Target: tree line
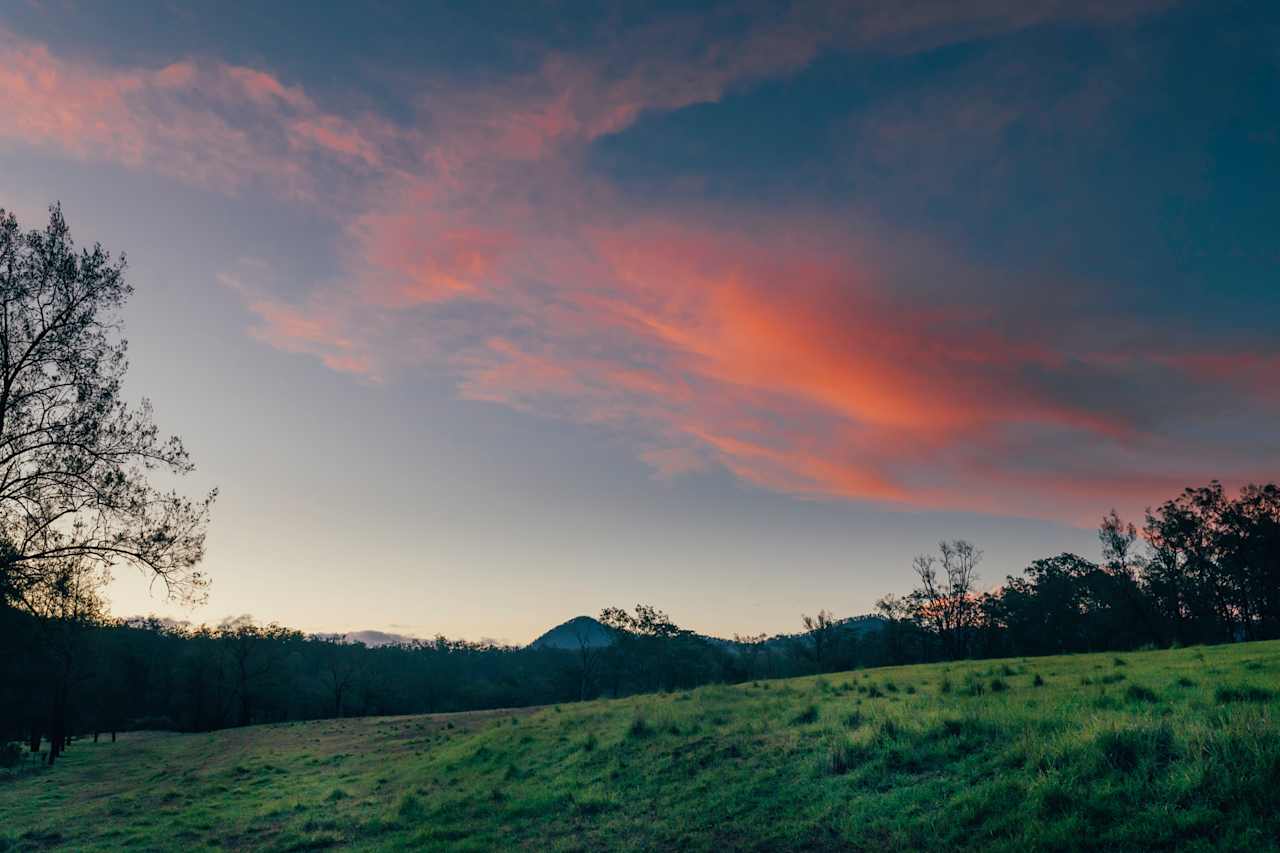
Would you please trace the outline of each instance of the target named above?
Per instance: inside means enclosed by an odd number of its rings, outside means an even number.
[[[975,657],[1051,654],[1280,638],[1280,489],[1274,484],[1245,486],[1232,498],[1217,481],[1185,492],[1146,512],[1142,529],[1121,520],[1114,511],[1103,518],[1099,531],[1102,560],[1096,563],[1070,552],[1033,561],[1020,576],[1010,576],[994,590],[980,592],[976,572],[982,554],[967,541],[942,542],[938,554],[919,557],[912,564],[918,586],[906,596],[886,596],[877,603],[877,612],[885,618],[895,663]]]
[[[34,612],[8,606],[0,611],[0,628],[8,654],[0,688],[0,739],[29,741],[34,748],[57,733],[95,734],[141,727],[196,731],[260,723],[354,715],[408,714],[536,705],[885,665],[971,658],[1054,654],[1278,638],[1280,622],[1280,487],[1250,485],[1231,498],[1217,482],[1185,493],[1148,512],[1141,530],[1110,513],[1100,525],[1101,562],[1068,553],[1039,560],[987,592],[979,589],[982,552],[964,540],[941,543],[937,554],[919,556],[912,563],[913,590],[879,599],[874,614],[843,620],[824,609],[803,618],[797,634],[717,639],[680,627],[657,607],[607,608],[598,617],[612,641],[602,646],[584,634],[574,648],[540,648],[471,643],[443,638],[373,647],[237,618],[215,627],[175,625],[157,620],[113,620],[94,607],[91,591],[68,581],[44,596],[50,607]]]

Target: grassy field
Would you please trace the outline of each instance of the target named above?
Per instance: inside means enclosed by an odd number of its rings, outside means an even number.
[[[76,742],[57,768],[0,783],[0,850],[239,849],[696,850],[757,849],[1280,849],[1280,642],[1135,653],[1088,655],[891,668],[520,711],[295,723],[198,735],[130,734],[115,744]]]

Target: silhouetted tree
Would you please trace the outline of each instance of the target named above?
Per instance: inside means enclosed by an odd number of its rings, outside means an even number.
[[[344,716],[344,700],[348,698],[355,684],[363,656],[364,646],[360,644],[348,644],[339,637],[320,641],[323,645],[323,663],[322,678],[326,687],[332,698],[333,716],[339,718]]]
[[[87,676],[85,659],[91,652],[86,642],[86,631],[106,620],[106,608],[99,592],[106,580],[94,564],[78,556],[71,556],[55,563],[46,564],[45,570],[23,589],[22,600],[25,608],[36,617],[36,636],[47,659],[45,686],[46,690],[46,709],[44,729],[50,740],[48,762],[51,766],[65,748],[70,732],[68,727],[75,710],[73,706],[75,682]]]
[[[811,655],[816,669],[820,672],[824,671],[830,656],[830,648],[835,634],[836,622],[834,615],[829,611],[822,609],[814,616],[802,615],[801,619],[808,642],[807,651]]]
[[[945,656],[953,660],[967,655],[971,638],[977,627],[980,610],[975,588],[977,577],[976,569],[982,558],[982,552],[965,540],[939,542],[939,556],[923,555],[914,558],[913,567],[919,585],[907,598],[915,620],[940,641]]]
[[[590,622],[578,620],[571,624],[571,630],[575,643],[575,658],[579,679],[579,701],[585,701],[590,694],[597,674],[603,651],[602,647],[596,643],[597,636]]]
[[[1249,485],[1243,488],[1239,497],[1224,506],[1217,520],[1216,543],[1220,562],[1246,635],[1250,639],[1272,639],[1280,637],[1280,487],[1270,484],[1265,486]]]
[[[301,636],[278,625],[258,626],[248,617],[242,617],[222,623],[216,634],[228,665],[238,708],[237,725],[245,726],[257,721],[254,714],[255,704],[264,682],[278,664],[284,642]]]
[[[923,660],[925,656],[923,632],[917,620],[913,602],[906,598],[890,593],[877,600],[875,604],[875,612],[885,623],[881,636],[886,662],[893,664],[900,664],[918,660]]]
[[[199,596],[205,580],[195,568],[203,555],[204,533],[213,492],[200,502],[154,488],[147,477],[156,470],[182,475],[193,468],[179,439],[160,437],[147,401],[132,407],[120,398],[121,382],[128,365],[118,314],[132,290],[123,277],[124,260],[114,261],[100,246],[77,252],[59,206],[53,206],[46,230],[21,233],[15,217],[0,210],[0,603],[28,607],[27,595],[56,575],[69,558],[106,567],[123,562],[143,568],[176,595]]]
[[[1084,650],[1089,646],[1088,630],[1090,578],[1098,569],[1096,565],[1073,554],[1065,553],[1060,556],[1033,561],[1022,577],[1008,577],[1000,592],[984,598],[983,605],[988,621],[1006,633],[1007,649],[1018,649],[1020,654],[1053,654]]]
[[[770,651],[767,644],[768,636],[763,633],[749,635],[734,634],[734,642],[738,647],[744,663],[745,678],[755,678],[763,675],[768,676],[772,669]],[[760,658],[764,658],[765,666],[762,671],[760,664]]]

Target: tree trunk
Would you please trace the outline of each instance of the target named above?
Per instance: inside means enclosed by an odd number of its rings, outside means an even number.
[[[29,751],[33,753],[39,752],[42,741],[42,733],[38,727],[33,726],[31,732],[29,742]]]

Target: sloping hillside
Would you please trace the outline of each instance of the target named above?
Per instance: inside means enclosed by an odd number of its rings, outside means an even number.
[[[75,742],[59,767],[0,785],[0,849],[268,849],[660,850],[793,849],[1277,849],[1280,825],[1280,642],[1113,655],[1092,655],[894,668],[520,711],[299,723],[194,735],[131,734],[114,744]]]

